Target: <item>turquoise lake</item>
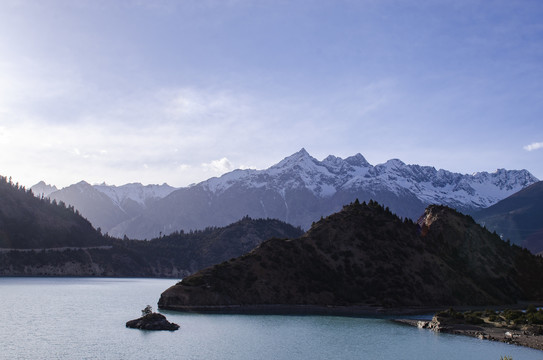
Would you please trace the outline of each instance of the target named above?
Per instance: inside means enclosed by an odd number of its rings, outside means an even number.
[[[160,293],[178,281],[161,279],[71,278],[0,278],[0,339],[1,343],[0,358],[5,359],[258,359],[441,359],[465,359],[499,360],[501,356],[512,356],[514,360],[543,360],[543,352],[511,345],[446,334],[436,334],[429,331],[396,324],[386,319],[323,316],[231,315],[206,315],[164,312],[168,319],[180,325],[180,330],[173,332],[151,332],[125,328],[125,322],[140,316],[142,309],[149,303],[155,310]]]

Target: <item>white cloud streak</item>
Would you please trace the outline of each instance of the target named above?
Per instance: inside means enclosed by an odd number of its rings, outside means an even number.
[[[223,174],[234,169],[234,168],[230,161],[225,157],[222,158],[218,160],[214,160],[209,163],[203,163],[202,166],[206,171],[209,171],[220,174]]]
[[[532,151],[537,150],[543,148],[543,142],[535,142],[533,143],[532,143],[523,147],[524,150],[528,151]]]

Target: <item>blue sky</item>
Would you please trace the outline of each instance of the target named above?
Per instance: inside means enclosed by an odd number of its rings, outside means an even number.
[[[81,180],[121,185],[128,182],[163,183],[181,187],[238,168],[266,168],[304,147],[319,160],[330,154],[343,157],[361,153],[374,165],[396,157],[407,163],[433,166],[461,173],[525,168],[543,180],[543,1],[400,1],[374,0],[256,1],[234,0],[214,1],[4,0],[0,2],[0,173],[29,186],[41,180],[63,187]]]

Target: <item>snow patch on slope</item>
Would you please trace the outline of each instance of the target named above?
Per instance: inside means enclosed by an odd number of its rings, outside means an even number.
[[[116,204],[120,206],[122,203],[128,199],[132,200],[139,204],[145,206],[146,202],[151,199],[160,199],[165,197],[177,189],[166,184],[160,185],[147,185],[145,186],[140,183],[136,183],[126,184],[121,186],[107,185],[105,184],[96,185],[92,186],[97,190],[106,195]]]

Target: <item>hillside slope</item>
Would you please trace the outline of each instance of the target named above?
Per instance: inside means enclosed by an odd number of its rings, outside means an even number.
[[[480,210],[473,215],[477,222],[483,225],[491,231],[495,231],[505,239],[509,239],[513,243],[527,248],[534,253],[538,253],[543,251],[543,182],[540,181],[512,195],[488,208]]]
[[[517,247],[512,247],[475,223],[473,219],[443,206],[429,206],[418,224],[402,220],[373,201],[367,205],[356,202],[313,225],[309,231],[300,238],[289,240],[271,239],[243,256],[200,271],[163,292],[159,301],[159,308],[176,310],[241,311],[256,307],[263,308],[281,305],[348,306],[397,307],[412,306],[483,305],[514,303],[522,299],[543,299],[543,260]]]

